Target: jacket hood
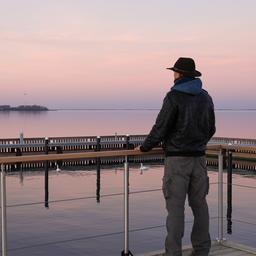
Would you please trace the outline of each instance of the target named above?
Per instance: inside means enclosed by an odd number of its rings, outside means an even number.
[[[192,78],[184,77],[176,81],[174,85],[171,89],[172,90],[173,90],[189,94],[193,95],[197,95],[201,93],[203,89],[202,88],[202,81],[198,78]]]

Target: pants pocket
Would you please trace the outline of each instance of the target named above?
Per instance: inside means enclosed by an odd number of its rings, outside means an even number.
[[[171,194],[171,184],[172,180],[171,177],[163,177],[162,191],[163,191],[164,198],[166,199],[170,198]]]
[[[209,193],[209,178],[210,177],[206,176],[206,195],[210,194]]]

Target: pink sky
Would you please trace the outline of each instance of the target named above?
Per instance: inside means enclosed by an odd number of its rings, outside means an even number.
[[[11,0],[0,3],[0,83],[2,87],[0,98],[0,104],[40,104],[55,108],[98,108],[124,107],[160,108],[163,97],[172,85],[172,73],[164,69],[174,63],[179,56],[191,56],[196,60],[198,69],[203,73],[204,86],[213,97],[217,108],[256,108],[255,97],[256,93],[254,77],[256,70],[256,34],[255,30],[256,20],[254,13],[256,5],[254,0],[220,1],[210,1],[196,0],[186,6],[180,1],[150,1],[142,0],[138,1],[98,0],[93,1],[45,0]]]

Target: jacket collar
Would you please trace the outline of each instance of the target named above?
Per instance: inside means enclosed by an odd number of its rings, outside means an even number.
[[[173,90],[178,91],[184,93],[192,95],[197,95],[202,92],[202,83],[200,79],[199,78],[183,77],[177,80],[176,79],[174,86],[170,89]]]

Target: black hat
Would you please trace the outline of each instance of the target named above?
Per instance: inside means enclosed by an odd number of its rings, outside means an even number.
[[[198,71],[196,69],[194,60],[191,58],[184,57],[180,57],[176,62],[174,65],[174,67],[168,68],[166,69],[172,70],[176,72],[180,73],[184,75],[195,77],[197,77],[201,76],[201,73]]]

